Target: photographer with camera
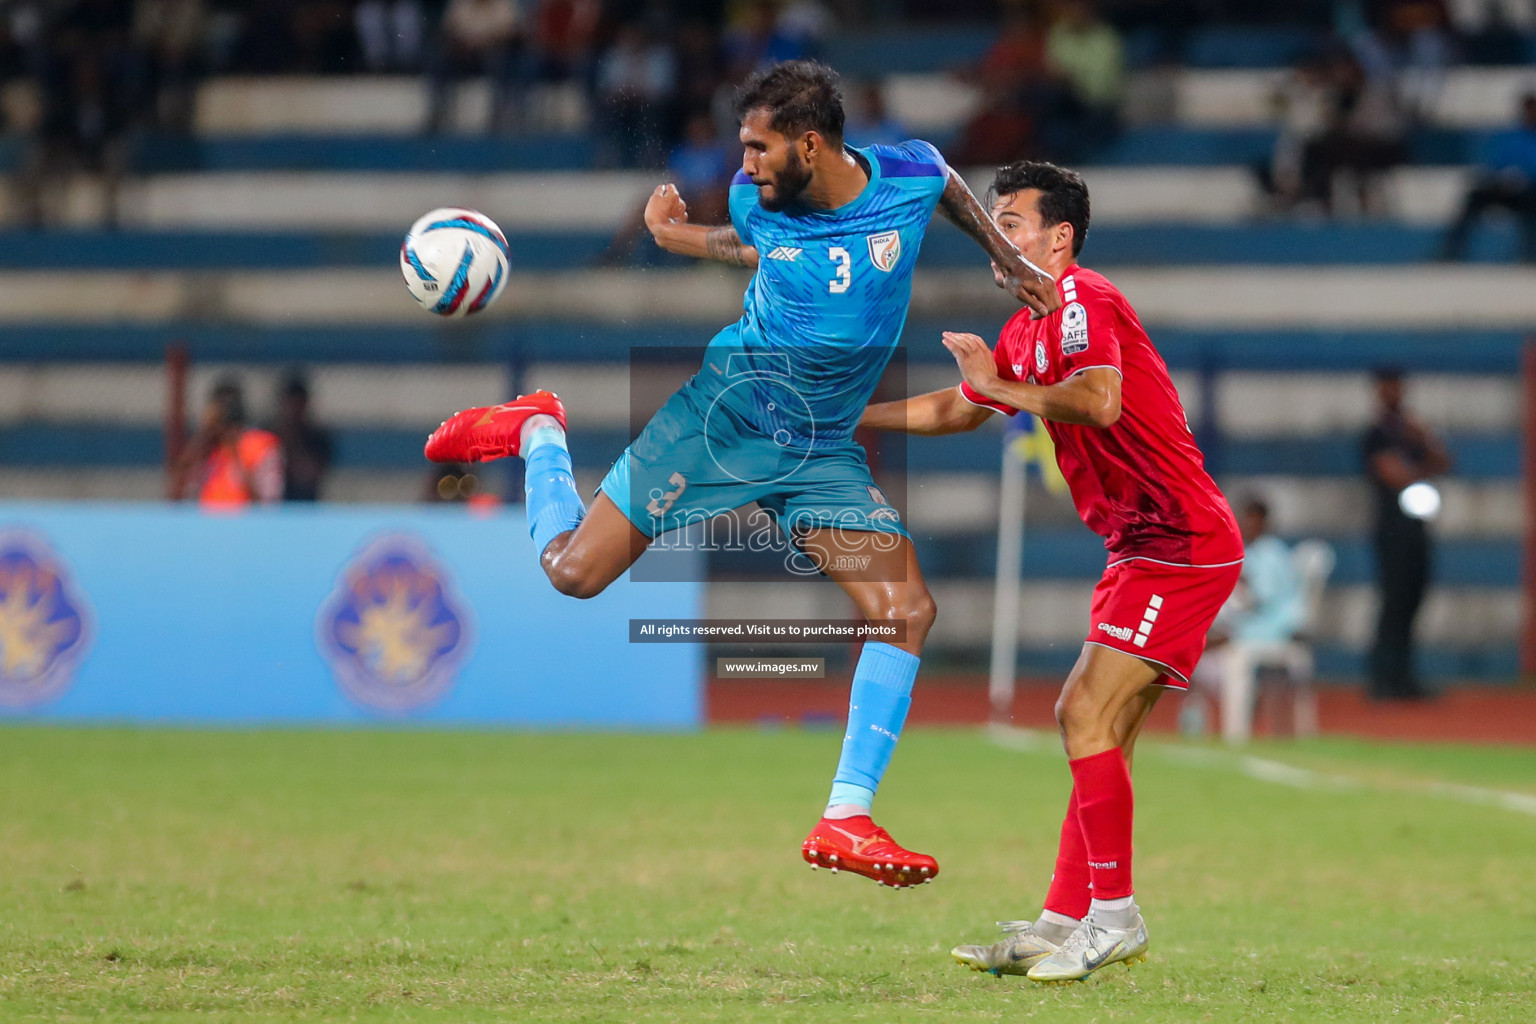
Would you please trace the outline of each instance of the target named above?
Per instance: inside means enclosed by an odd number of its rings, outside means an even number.
[[[234,510],[255,503],[272,503],[282,500],[284,480],[282,447],[278,437],[269,431],[247,427],[242,386],[235,379],[225,378],[216,383],[205,404],[198,432],[173,460],[169,472],[168,490],[171,500],[185,500],[195,491],[200,505],[206,509]]]

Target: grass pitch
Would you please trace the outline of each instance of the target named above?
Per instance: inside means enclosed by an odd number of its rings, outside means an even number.
[[[1046,987],[969,972],[948,959],[953,943],[991,939],[994,919],[1032,915],[1050,871],[1068,779],[1062,756],[1047,739],[1010,750],[975,732],[914,730],[903,741],[877,810],[900,840],[940,858],[938,882],[905,893],[804,867],[797,846],[818,812],[836,756],[837,732],[722,730],[687,737],[368,732],[198,732],[10,727],[0,730],[0,1016],[10,1020],[809,1021],[1514,1021],[1536,1020],[1536,815],[1478,800],[1481,786],[1536,796],[1536,754],[1506,749],[1395,747],[1336,741],[1256,748],[1249,760],[1215,749],[1148,743],[1138,756],[1138,890],[1152,935],[1151,960],[1131,970],[1113,966],[1083,985]]]

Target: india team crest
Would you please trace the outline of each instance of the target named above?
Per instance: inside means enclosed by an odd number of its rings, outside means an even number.
[[[88,646],[91,632],[86,604],[74,591],[66,567],[42,540],[23,532],[0,534],[0,708],[25,709],[46,703],[65,693]]]
[[[899,261],[902,251],[900,233],[895,230],[867,236],[871,259],[875,267],[881,271],[889,273]]]
[[[317,644],[343,692],[359,705],[388,714],[405,714],[432,706],[447,695],[472,644],[467,604],[456,592],[446,571],[413,537],[395,535],[377,540],[355,556],[338,577],[336,588],[322,606],[316,624]]]

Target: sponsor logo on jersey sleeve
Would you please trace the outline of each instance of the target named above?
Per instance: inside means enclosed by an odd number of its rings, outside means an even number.
[[[1072,355],[1086,350],[1089,346],[1087,315],[1083,305],[1078,302],[1071,302],[1062,310],[1062,355]]]
[[[899,231],[893,230],[868,236],[867,240],[872,263],[880,271],[889,273],[899,261],[902,249]]]

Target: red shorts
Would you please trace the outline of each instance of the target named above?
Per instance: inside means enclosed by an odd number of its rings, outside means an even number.
[[[1160,683],[1186,690],[1190,677],[1205,648],[1207,632],[1235,588],[1241,573],[1241,563],[1213,568],[1170,565],[1144,559],[1133,559],[1110,565],[1092,594],[1091,629],[1086,641],[1153,662],[1167,669]]]

